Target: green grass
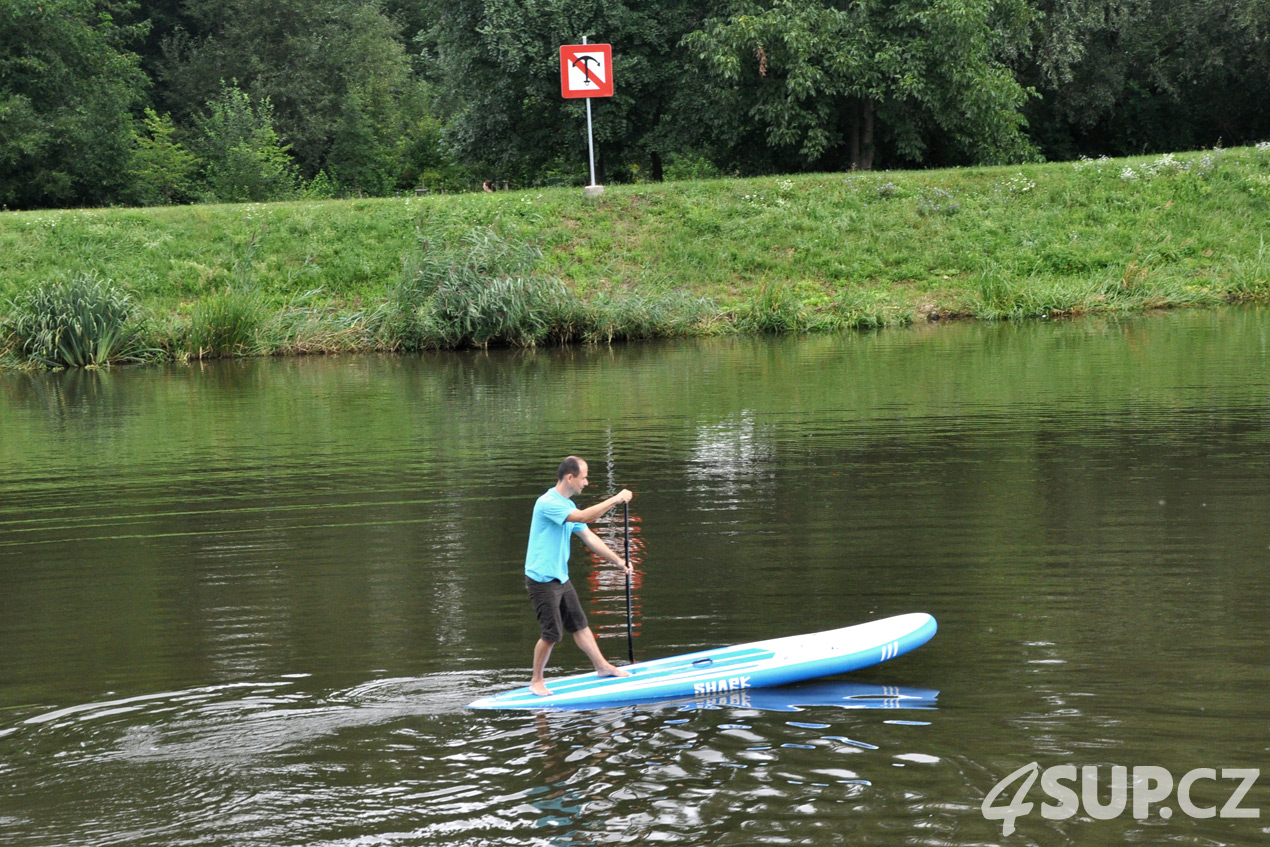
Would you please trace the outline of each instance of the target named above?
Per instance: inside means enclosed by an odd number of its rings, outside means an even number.
[[[153,346],[183,355],[230,355],[490,344],[529,344],[731,332],[803,332],[900,325],[934,316],[1002,320],[1270,300],[1270,255],[1264,245],[1270,210],[1270,144],[1252,148],[1003,168],[811,175],[612,186],[596,201],[570,189],[351,201],[0,213],[0,308],[66,274],[93,274],[125,287],[149,318]],[[247,336],[198,344],[197,327],[230,306],[228,291],[252,299],[236,324]],[[441,274],[425,284],[407,281],[424,272]],[[478,256],[498,246],[488,268]]]
[[[267,319],[266,311],[258,297],[249,292],[229,289],[198,300],[191,308],[189,324],[183,333],[175,335],[184,354],[197,359],[244,356],[266,352],[261,337],[261,330]]]

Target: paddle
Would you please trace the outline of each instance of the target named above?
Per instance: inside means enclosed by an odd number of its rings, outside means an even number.
[[[634,665],[632,602],[632,594],[630,549],[629,503],[623,503],[624,509],[624,558],[627,566],[626,573],[627,626],[628,640],[628,651],[630,663]]]

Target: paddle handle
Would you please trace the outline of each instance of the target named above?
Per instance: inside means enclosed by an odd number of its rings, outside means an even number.
[[[626,563],[626,590],[627,612],[628,655],[630,663],[634,665],[633,623],[632,600],[632,582],[631,577],[629,503],[623,503],[624,511],[624,559]]]

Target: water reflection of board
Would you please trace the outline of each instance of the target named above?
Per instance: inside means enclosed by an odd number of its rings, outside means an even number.
[[[783,685],[851,671],[884,662],[921,646],[935,634],[937,627],[934,617],[924,613],[912,613],[823,632],[786,637],[705,651],[629,665],[630,678],[599,678],[595,672],[548,681],[551,696],[537,697],[526,687],[479,699],[468,706],[474,709],[524,709],[616,705],[632,702],[718,695],[754,688]]]

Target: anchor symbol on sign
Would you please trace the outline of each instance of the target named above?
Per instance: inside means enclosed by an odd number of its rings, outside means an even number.
[[[586,84],[593,84],[598,86],[599,83],[594,79],[588,67],[588,63],[593,62],[600,66],[600,60],[593,56],[589,55],[581,55],[575,57],[571,63],[574,67],[578,67],[582,72],[584,76],[584,80]]]

